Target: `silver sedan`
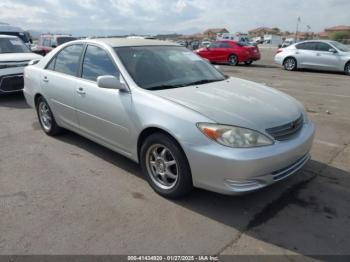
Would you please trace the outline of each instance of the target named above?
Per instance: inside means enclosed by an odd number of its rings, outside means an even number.
[[[350,76],[350,47],[344,45],[335,41],[320,41],[307,41],[295,44],[288,47],[279,49],[275,57],[275,62],[284,66],[285,69],[289,71],[294,71],[298,69],[308,69],[332,71],[346,72],[344,73]]]
[[[193,186],[225,194],[236,194],[254,191],[286,178],[297,172],[309,159],[314,133],[314,125],[310,122],[302,105],[293,98],[276,90],[245,80],[225,76],[206,61],[187,49],[176,44],[160,41],[137,39],[97,39],[70,42],[56,49],[35,65],[25,68],[25,84],[24,93],[28,104],[36,109],[43,131],[50,136],[58,135],[64,129],[68,129],[109,148],[139,163],[149,183],[154,190],[165,197],[180,197],[190,192]]]

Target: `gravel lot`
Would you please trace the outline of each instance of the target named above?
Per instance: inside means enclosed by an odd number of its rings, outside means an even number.
[[[300,72],[286,72],[273,64],[274,49],[262,49],[263,60],[251,66],[222,67],[227,74],[266,84],[283,91],[299,99],[306,106],[311,119],[317,124],[317,134],[313,149],[313,158],[305,168],[292,178],[256,193],[241,197],[229,197],[198,190],[187,198],[179,201],[166,200],[153,192],[143,178],[139,167],[125,158],[79,136],[69,132],[57,138],[47,137],[40,129],[34,111],[26,106],[22,95],[0,97],[0,254],[284,254],[318,255],[323,254],[350,254],[350,83],[350,77],[341,74],[304,71]]]

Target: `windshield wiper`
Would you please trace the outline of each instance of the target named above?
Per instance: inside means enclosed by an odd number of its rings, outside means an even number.
[[[223,81],[225,79],[219,79],[221,80],[215,79],[216,80],[210,79],[202,79],[204,80],[200,80],[188,83],[183,86],[199,85],[210,83],[215,82]]]
[[[159,90],[170,89],[174,88],[183,87],[183,85],[157,85],[159,86],[154,86],[145,88],[145,89],[150,90]]]

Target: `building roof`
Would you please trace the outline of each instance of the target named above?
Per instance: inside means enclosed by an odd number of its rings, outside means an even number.
[[[151,46],[178,45],[175,43],[158,40],[141,39],[137,39],[117,38],[97,38],[95,39],[87,40],[83,40],[84,42],[87,41],[100,43],[104,43],[112,47],[118,47],[137,46]]]
[[[271,28],[267,27],[259,27],[255,29],[249,31],[249,33],[253,33],[263,31],[276,31]]]
[[[340,25],[339,26],[329,27],[331,28],[326,28],[325,31],[343,31],[343,30],[345,31],[350,30],[350,26]]]
[[[225,28],[211,28],[213,29],[208,29],[203,32],[203,34],[211,33],[215,33],[230,32]]]

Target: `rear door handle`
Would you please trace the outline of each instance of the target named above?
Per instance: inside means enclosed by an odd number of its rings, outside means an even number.
[[[82,89],[81,87],[77,89],[76,92],[81,95],[85,95],[86,93],[83,88]]]
[[[317,53],[316,56],[321,56],[321,54],[319,53]]]

